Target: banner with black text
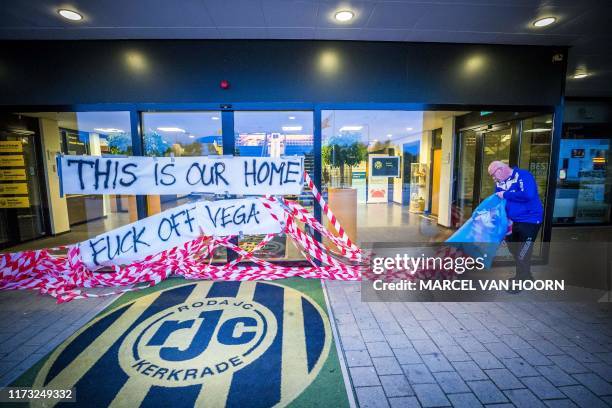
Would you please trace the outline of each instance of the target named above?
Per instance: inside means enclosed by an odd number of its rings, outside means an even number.
[[[252,195],[299,195],[303,185],[304,160],[302,155],[287,158],[203,156],[197,157],[111,157],[64,155],[58,157],[62,194],[110,194],[139,195],[204,193]]]

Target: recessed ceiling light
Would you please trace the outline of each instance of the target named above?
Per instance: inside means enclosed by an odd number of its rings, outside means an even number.
[[[66,19],[73,21],[79,21],[83,19],[83,16],[77,12],[72,10],[64,9],[60,9],[57,13]]]
[[[525,130],[524,133],[533,133],[548,132],[552,130],[549,128],[535,128],[533,129]]]
[[[584,72],[576,72],[573,76],[574,79],[582,79],[587,77],[588,75],[588,73]]]
[[[214,116],[210,118],[213,120],[219,120],[219,117],[218,116]]]
[[[282,130],[285,131],[300,131],[302,130],[302,126],[282,126]]]
[[[189,137],[190,138],[195,138],[195,136],[190,134]]]
[[[339,11],[335,13],[335,19],[340,22],[346,22],[351,20],[354,18],[354,14],[352,11],[346,10],[342,10],[344,11]]]
[[[533,24],[536,27],[544,27],[552,24],[557,21],[555,17],[544,17],[546,18],[541,18],[535,21]]]
[[[167,132],[178,132],[185,133],[185,130],[177,127],[158,127],[157,130]]]
[[[295,120],[295,116],[289,116],[288,119],[291,120]]]
[[[411,127],[406,128],[407,131],[411,131],[414,129]]]
[[[95,131],[97,131],[105,133],[120,133],[125,132],[121,129],[115,128],[94,128]]]
[[[393,135],[391,134],[387,134],[387,137],[391,138]]]
[[[348,126],[344,126],[339,129],[340,132],[347,131],[358,131],[362,129],[364,127],[362,126],[354,126],[350,125]]]
[[[376,143],[378,142],[378,139],[373,139],[373,142]]]

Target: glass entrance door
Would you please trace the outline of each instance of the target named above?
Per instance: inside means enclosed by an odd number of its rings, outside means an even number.
[[[512,131],[510,127],[506,127],[500,129],[486,132],[482,134],[481,164],[480,167],[480,191],[478,204],[495,192],[495,184],[488,172],[488,166],[493,161],[501,161],[510,165],[510,148]]]
[[[27,241],[39,238],[48,234],[45,217],[43,192],[44,186],[44,172],[41,167],[38,125],[36,120],[15,115],[1,121],[0,128],[0,248],[6,248]]]

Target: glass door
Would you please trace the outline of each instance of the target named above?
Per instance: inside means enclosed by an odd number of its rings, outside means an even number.
[[[5,248],[42,237],[48,234],[45,217],[44,180],[44,172],[41,168],[39,153],[41,151],[37,121],[31,118],[27,118],[17,115],[11,115],[0,122],[0,248]]]
[[[312,111],[235,111],[234,116],[234,128],[235,156],[276,157],[296,155],[304,156],[304,163],[305,169],[312,177],[314,173],[314,146],[313,115]],[[283,234],[278,234],[260,250],[256,252],[256,256],[268,260],[300,261],[305,259],[290,239]],[[285,198],[297,202],[313,213],[313,202],[311,194],[305,184],[301,196],[289,196]],[[258,235],[240,237],[238,245],[245,250],[251,250],[265,237]]]
[[[493,161],[501,161],[510,165],[510,150],[512,131],[512,127],[506,127],[500,129],[484,132],[482,136],[481,163],[480,168],[480,191],[478,204],[495,192],[495,183],[488,173],[488,166]]]

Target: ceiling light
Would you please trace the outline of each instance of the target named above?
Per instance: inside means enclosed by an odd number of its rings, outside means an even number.
[[[344,11],[339,11],[335,13],[335,19],[340,22],[347,22],[353,19],[355,14],[351,11],[347,10],[342,10]]]
[[[289,116],[288,119],[291,120],[295,120],[295,116]]]
[[[553,122],[551,121],[553,120],[549,119],[548,120],[547,119],[545,123],[549,124]]]
[[[189,135],[189,138],[195,138],[195,136],[193,135]]]
[[[392,136],[392,134],[387,134],[387,137],[391,138]]]
[[[545,17],[537,20],[532,24],[536,27],[544,27],[552,24],[557,21],[555,17]]]
[[[60,9],[57,13],[66,19],[73,21],[79,21],[83,19],[83,16],[77,12],[72,10],[64,9]]]
[[[526,133],[546,132],[551,131],[551,129],[549,128],[536,128],[527,130],[523,131]]]
[[[282,126],[282,130],[285,131],[300,131],[302,130],[302,126]]]
[[[407,131],[411,131],[414,129],[411,127],[406,128]]]
[[[576,72],[573,76],[574,79],[582,79],[587,77],[588,75],[588,73],[584,72]]]
[[[120,133],[125,132],[121,129],[115,128],[96,128],[93,130],[105,133]]]
[[[167,132],[180,132],[185,133],[185,130],[177,127],[158,127],[157,130]]]
[[[376,143],[378,142],[378,139],[373,139],[373,142]]]
[[[214,116],[210,118],[213,120],[219,120],[219,117],[218,116]]]
[[[362,126],[354,126],[350,125],[348,126],[344,126],[339,129],[340,132],[347,131],[358,131],[362,129],[364,127]]]

